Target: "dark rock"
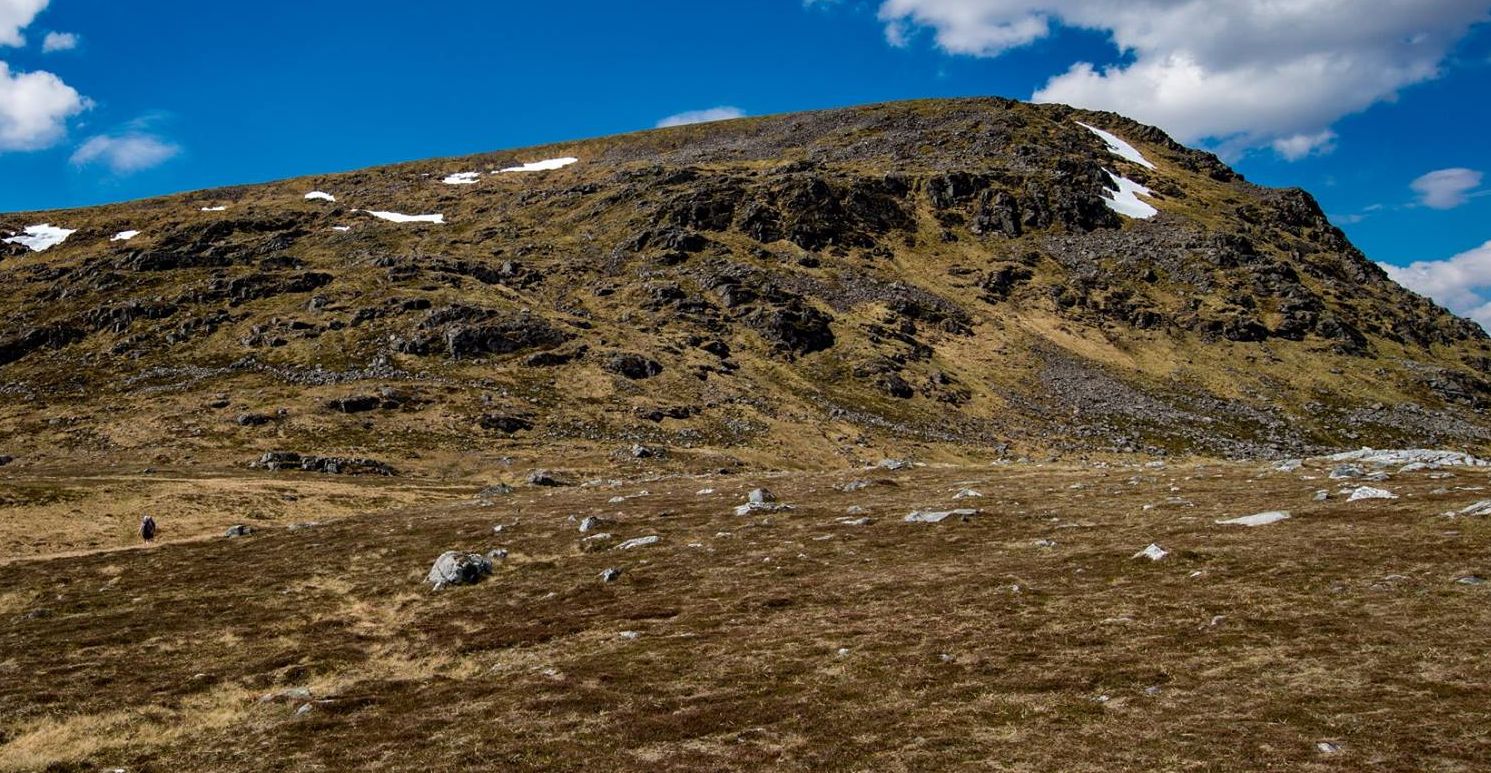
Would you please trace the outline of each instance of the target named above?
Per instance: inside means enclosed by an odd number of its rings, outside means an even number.
[[[639,354],[629,353],[615,353],[604,361],[603,366],[606,370],[632,380],[642,380],[658,376],[663,370],[663,366],[656,361]]]
[[[326,408],[334,412],[349,414],[366,412],[376,410],[382,406],[383,401],[380,397],[372,395],[357,395],[333,399],[326,403]]]
[[[524,417],[498,414],[487,414],[479,417],[478,424],[482,429],[510,435],[522,431],[531,430],[534,425],[532,421]]]
[[[526,480],[529,485],[540,487],[562,487],[572,485],[568,481],[549,471],[540,469],[530,472]]]
[[[273,420],[272,417],[261,413],[244,413],[239,415],[234,419],[238,425],[249,427],[261,426],[269,423]]]

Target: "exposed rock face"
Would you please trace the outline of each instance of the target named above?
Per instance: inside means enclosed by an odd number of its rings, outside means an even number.
[[[396,472],[393,467],[383,462],[370,459],[303,455],[293,452],[267,452],[251,466],[272,471],[295,470],[333,474],[394,476]]]
[[[337,206],[307,205],[299,182],[255,186],[84,210],[0,216],[7,232],[49,219],[77,232],[43,254],[4,244],[8,292],[0,296],[0,392],[28,407],[0,420],[0,438],[59,454],[98,450],[127,436],[139,446],[240,460],[243,442],[335,438],[336,447],[429,459],[424,450],[549,453],[579,441],[630,466],[644,457],[662,469],[709,459],[841,463],[868,446],[884,453],[1031,454],[1055,450],[1219,454],[1276,458],[1343,446],[1431,444],[1482,452],[1491,448],[1491,341],[1479,327],[1397,287],[1332,224],[1309,193],[1252,186],[1215,158],[1118,115],[976,98],[878,105],[572,143],[552,153],[581,159],[561,172],[513,176],[501,187],[440,185],[445,167],[483,168],[492,158],[427,162],[327,176],[316,185],[337,196]],[[351,458],[271,456],[267,468],[387,474],[393,469],[349,450]],[[1134,220],[1109,208],[1113,173],[1149,187],[1156,218]],[[447,226],[427,228],[370,219],[344,231],[350,208],[442,213]],[[1152,162],[1152,169],[1118,157],[1077,120],[1116,133]],[[21,414],[50,415],[66,404],[79,422],[43,432]],[[211,405],[235,410],[200,423],[179,407]],[[107,239],[124,229],[141,232],[127,243]]]

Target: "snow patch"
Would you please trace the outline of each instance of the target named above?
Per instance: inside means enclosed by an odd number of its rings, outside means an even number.
[[[36,252],[41,252],[58,245],[65,241],[77,229],[66,229],[45,223],[28,227],[20,234],[2,240],[7,243],[21,244]]]
[[[141,231],[135,230],[126,230],[118,233],[113,236],[110,241],[128,241],[139,235]]]
[[[336,198],[332,195],[328,193],[320,191],[314,191],[304,195],[304,199],[309,200],[322,200],[330,202],[335,202]]]
[[[449,185],[467,185],[476,183],[481,173],[477,172],[462,172],[452,174],[442,179],[443,183]]]
[[[350,226],[341,225],[331,226],[332,230],[340,232],[347,232],[351,230]]]
[[[1222,525],[1238,525],[1248,527],[1254,527],[1267,525],[1291,518],[1289,511],[1270,511],[1237,518],[1215,521]]]
[[[579,158],[569,157],[558,158],[525,164],[520,166],[501,169],[498,173],[548,171],[562,168],[578,162]]]
[[[1137,219],[1147,219],[1159,214],[1157,209],[1138,198],[1138,194],[1153,196],[1153,192],[1145,186],[1124,177],[1119,176],[1111,172],[1107,172],[1116,187],[1116,191],[1111,198],[1105,196],[1103,200],[1110,209],[1122,215]]]
[[[1081,122],[1076,123],[1092,132],[1104,140],[1110,152],[1123,158],[1149,169],[1156,169],[1155,165],[1150,162],[1133,146],[1109,132]]]
[[[410,215],[395,212],[379,211],[355,210],[368,213],[377,218],[398,223],[412,223],[417,222],[424,223],[445,224],[444,214]]]
[[[225,211],[227,207],[225,206],[217,206],[213,207],[204,207],[200,208],[200,212],[218,212]]]

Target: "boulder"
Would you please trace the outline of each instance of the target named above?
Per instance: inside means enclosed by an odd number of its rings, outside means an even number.
[[[607,358],[602,365],[605,369],[631,380],[643,380],[657,376],[663,371],[663,366],[656,361],[639,354],[629,353],[616,353]]]
[[[492,560],[480,554],[464,553],[457,551],[448,551],[437,558],[427,575],[426,582],[430,583],[434,591],[450,586],[475,584],[493,572]]]
[[[571,485],[570,482],[547,470],[540,469],[530,472],[526,479],[528,484],[532,486],[545,487],[561,487]]]
[[[228,528],[225,533],[225,537],[232,538],[247,536],[253,533],[254,529],[246,525],[238,524]]]

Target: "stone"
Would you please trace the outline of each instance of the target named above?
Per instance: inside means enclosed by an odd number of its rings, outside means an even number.
[[[661,538],[655,535],[630,539],[616,545],[614,549],[623,550],[627,550],[654,545],[660,542]]]
[[[529,485],[541,487],[561,487],[571,485],[568,481],[549,471],[540,469],[530,472],[526,480]]]
[[[965,488],[954,494],[953,499],[958,500],[972,498],[980,498],[984,496],[982,493],[970,488]]]
[[[1340,465],[1330,471],[1329,478],[1334,479],[1344,479],[1363,476],[1364,472],[1361,468],[1354,465]]]
[[[857,479],[846,483],[841,486],[840,490],[846,493],[850,493],[864,489],[872,485],[870,481],[861,479]]]
[[[618,353],[612,355],[604,361],[603,367],[607,370],[630,380],[645,380],[656,376],[662,373],[664,367],[656,361],[639,354],[629,353]]]
[[[240,426],[250,427],[266,425],[272,421],[272,417],[268,415],[260,413],[245,413],[237,415],[234,422]]]
[[[878,468],[890,471],[899,471],[911,468],[914,464],[908,460],[900,459],[883,459],[876,465]]]
[[[427,575],[426,582],[430,583],[433,590],[440,590],[450,586],[475,584],[493,572],[493,562],[482,554],[464,553],[457,551],[448,551],[437,558]]]
[[[951,518],[956,518],[965,522],[981,511],[974,509],[955,509],[946,511],[915,511],[907,515],[903,520],[908,523],[939,523]]]
[[[1274,465],[1273,469],[1280,472],[1294,472],[1299,470],[1303,465],[1302,459],[1288,459],[1280,462]]]
[[[1248,527],[1255,527],[1273,524],[1291,517],[1288,511],[1269,511],[1252,515],[1229,519],[1216,521],[1217,524],[1226,525],[1236,525]]]
[[[587,516],[579,523],[579,531],[582,533],[589,533],[612,523],[612,521],[598,516]]]
[[[747,502],[754,504],[760,504],[773,503],[777,501],[775,494],[768,489],[762,488],[758,488],[749,492],[747,496]]]
[[[247,536],[253,533],[254,529],[246,525],[238,524],[228,528],[225,533],[225,537],[232,538]]]
[[[483,488],[477,493],[477,498],[482,499],[489,499],[512,494],[514,491],[513,487],[505,483],[498,483]]]
[[[1147,558],[1152,561],[1158,561],[1164,559],[1170,553],[1157,544],[1153,543],[1132,556],[1133,559]]]
[[[1348,498],[1347,502],[1371,499],[1397,499],[1398,495],[1384,489],[1363,486],[1352,491]]]
[[[1316,491],[1313,497],[1313,501],[1320,502],[1327,501],[1330,496],[1330,491],[1321,489]]]
[[[612,567],[602,571],[599,575],[600,580],[604,583],[613,583],[620,579],[623,573],[623,569]]]

